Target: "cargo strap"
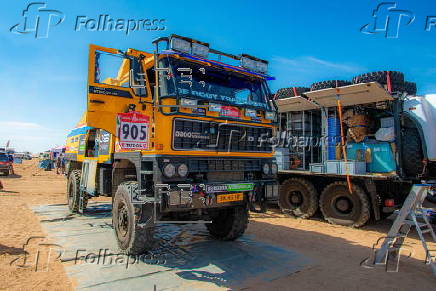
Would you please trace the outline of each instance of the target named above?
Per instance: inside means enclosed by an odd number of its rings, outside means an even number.
[[[392,93],[392,87],[390,71],[387,71],[387,89],[389,93]]]

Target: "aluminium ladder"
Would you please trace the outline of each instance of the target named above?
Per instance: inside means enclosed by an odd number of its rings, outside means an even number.
[[[386,265],[391,260],[395,259],[398,267],[401,247],[410,230],[412,225],[415,225],[419,237],[426,254],[425,262],[431,266],[433,274],[436,276],[436,258],[428,247],[424,234],[430,233],[434,242],[436,242],[436,235],[423,209],[422,205],[429,189],[429,188],[435,184],[414,184],[410,192],[396,218],[387,236],[384,240],[380,248],[376,252],[374,262],[375,265]],[[417,219],[422,219],[422,223]]]

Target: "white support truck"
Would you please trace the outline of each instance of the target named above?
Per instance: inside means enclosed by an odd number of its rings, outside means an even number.
[[[329,223],[357,227],[363,226],[371,219],[378,220],[384,218],[402,204],[414,182],[425,179],[435,179],[436,172],[436,95],[416,96],[416,86],[412,95],[405,91],[404,80],[397,75],[390,80],[389,73],[402,74],[397,72],[378,72],[363,75],[367,78],[355,77],[352,84],[324,82],[326,88],[312,87],[312,91],[296,90],[289,90],[276,99],[279,126],[276,156],[279,169],[278,177],[280,184],[279,196],[266,196],[266,203],[278,203],[283,212],[301,218],[310,218],[319,210]],[[383,84],[383,76],[389,80]]]

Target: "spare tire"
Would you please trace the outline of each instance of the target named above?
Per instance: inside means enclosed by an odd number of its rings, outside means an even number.
[[[311,85],[311,89],[312,91],[330,88],[335,88],[344,86],[351,85],[351,82],[344,80],[326,80],[328,81],[323,81],[314,83]]]
[[[310,88],[302,87],[292,87],[288,88],[283,88],[278,90],[276,94],[276,99],[280,99],[298,96],[301,96],[302,93],[310,91]],[[294,88],[297,94],[298,95],[295,95]]]
[[[416,83],[412,82],[405,81],[404,84],[404,92],[407,92],[408,95],[416,95],[417,91],[417,87]]]
[[[387,81],[388,71],[380,71],[376,72],[372,72],[359,75],[353,78],[353,84],[366,83],[373,82],[377,82],[382,85],[387,85]],[[402,72],[394,71],[389,71],[392,89],[393,92],[397,91],[401,91],[400,92],[404,90],[404,75]]]
[[[402,166],[403,170],[407,177],[412,178],[418,178],[419,175],[422,174],[424,167],[423,162],[423,155],[421,139],[418,130],[415,128],[404,128],[401,136],[402,142]]]

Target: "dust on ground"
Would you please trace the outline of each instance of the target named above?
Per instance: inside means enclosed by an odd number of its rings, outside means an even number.
[[[436,281],[432,275],[430,267],[422,262],[425,256],[420,242],[414,230],[406,241],[413,251],[410,258],[401,258],[399,273],[389,273],[380,268],[364,268],[359,264],[370,255],[375,242],[386,234],[392,222],[386,220],[358,229],[331,225],[318,218],[307,220],[294,219],[285,216],[274,208],[263,214],[252,214],[247,232],[257,240],[280,246],[304,254],[313,260],[313,265],[297,273],[268,282],[257,284],[255,289],[264,290],[340,290],[412,290],[418,288],[433,289]],[[20,267],[25,252],[32,253],[32,246],[23,246],[30,237],[46,237],[37,218],[30,209],[34,205],[65,204],[66,178],[62,175],[56,175],[55,171],[45,171],[37,167],[37,160],[31,160],[15,166],[16,175],[8,177],[0,177],[5,187],[0,193],[0,207],[1,211],[0,228],[0,289],[17,290],[72,290],[75,283],[69,280],[61,263],[57,261],[50,263],[47,270],[35,270],[31,267]],[[432,244],[434,250],[436,244]]]

